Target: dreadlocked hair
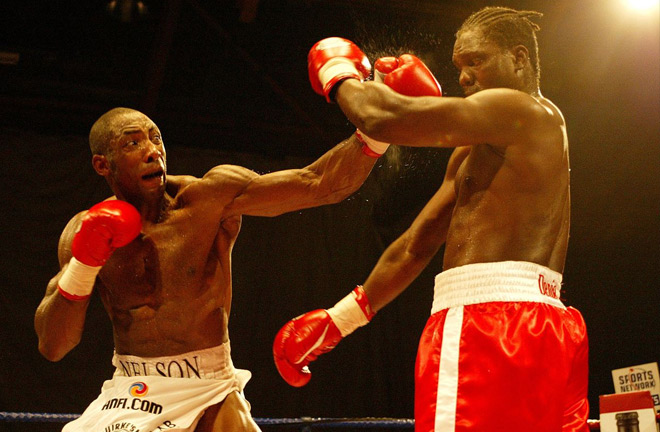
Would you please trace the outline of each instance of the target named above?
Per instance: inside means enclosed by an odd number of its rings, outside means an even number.
[[[535,33],[541,29],[536,23],[532,22],[530,18],[539,18],[544,14],[534,11],[520,11],[504,7],[485,7],[467,18],[456,33],[458,35],[468,30],[478,29],[482,31],[484,36],[504,48],[508,49],[523,44],[529,52],[531,64],[535,74],[537,85],[540,79],[540,70],[537,38]]]

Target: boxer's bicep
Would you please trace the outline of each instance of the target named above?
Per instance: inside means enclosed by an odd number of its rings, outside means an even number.
[[[303,168],[288,169],[260,175],[248,169],[235,166],[216,167],[205,176],[204,180],[214,182],[217,194],[231,197],[231,202],[225,208],[224,215],[228,217],[237,215],[274,216],[289,212],[338,202],[346,198],[360,187],[371,171],[377,159],[365,155],[359,140],[352,136],[336,145],[315,161]]]
[[[278,171],[261,175],[247,168],[231,165],[221,165],[210,170],[199,183],[187,189],[184,193],[184,200],[212,202],[223,208],[222,217],[225,219],[241,215],[264,216],[275,216],[286,212],[309,207],[320,204],[316,194],[321,177],[311,169],[295,169]]]
[[[535,137],[546,130],[549,117],[547,110],[542,106],[530,95],[520,91],[509,89],[500,88],[480,91],[466,98],[455,98],[452,109],[447,111],[444,118],[447,120],[442,129],[443,135],[439,137],[445,147],[469,146],[483,144],[488,144],[498,147],[507,147],[513,145],[528,144]]]
[[[72,256],[71,247],[75,233],[80,230],[82,216],[87,212],[85,211],[77,213],[67,224],[60,235],[58,246],[58,259],[61,269],[69,262]]]
[[[262,176],[251,170],[243,167],[232,165],[221,165],[213,168],[205,174],[201,181],[185,190],[181,197],[182,201],[203,201],[224,209],[223,214],[223,219],[246,214],[253,214],[252,209],[261,205],[265,205],[268,197],[253,183]]]
[[[315,206],[320,204],[317,192],[320,179],[314,172],[302,169],[293,169],[275,172],[255,177],[250,180],[226,209],[229,214],[240,214],[258,216],[276,216],[287,212]]]

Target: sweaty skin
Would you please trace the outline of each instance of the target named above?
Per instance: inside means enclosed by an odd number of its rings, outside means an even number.
[[[169,191],[162,213],[156,223],[146,222],[139,237],[128,246],[117,249],[99,273],[95,288],[100,296],[113,324],[116,353],[146,357],[168,356],[218,345],[228,340],[227,323],[231,300],[231,282],[230,253],[240,229],[241,217],[235,216],[226,218],[218,223],[223,213],[193,197],[201,182],[175,176],[167,176]],[[70,241],[64,240],[61,245],[61,254],[67,263],[70,256]],[[213,198],[228,203],[232,190],[228,188]],[[72,238],[75,229],[67,229],[66,236]]]
[[[158,127],[142,113],[133,110],[128,114],[117,115],[107,132],[110,149],[108,156],[94,155],[92,161],[96,172],[105,177],[115,195],[109,199],[122,199],[134,205],[142,216],[142,231],[133,242],[114,251],[97,276],[94,288],[100,296],[112,322],[116,353],[147,357],[170,356],[216,346],[228,341],[228,325],[232,296],[231,253],[241,227],[242,215],[273,216],[296,210],[339,202],[358,189],[368,175],[376,160],[363,154],[360,141],[353,136],[336,146],[307,167],[260,175],[246,168],[232,165],[218,165],[201,178],[167,175],[165,149]],[[63,231],[59,243],[58,254],[61,270],[49,283],[44,297],[35,314],[35,328],[39,337],[39,349],[46,358],[56,362],[77,345],[82,335],[88,301],[72,302],[58,293],[57,285],[72,256],[71,246],[74,235],[80,227],[84,211],[72,218]],[[220,404],[207,410],[196,431],[227,430],[228,424],[237,430],[258,430],[249,413],[249,406],[242,396],[232,393]]]
[[[447,235],[444,256],[444,270],[472,263],[514,260],[538,263],[562,273],[567,250],[570,214],[568,152],[568,144],[564,133],[557,133],[558,137],[531,151],[534,142],[512,142],[508,145],[497,147],[487,144],[480,144],[469,147],[469,151],[463,150],[467,154],[457,170],[455,184],[455,203]],[[540,99],[529,104],[538,103],[548,108],[548,122],[557,121],[556,130],[565,132],[559,113],[547,99]]]
[[[536,31],[541,29],[531,20],[541,13],[489,6],[471,15],[458,30],[452,56],[465,97],[407,96],[392,89],[418,86],[423,69],[404,71],[403,55],[393,71],[386,73],[382,83],[348,78],[336,85],[335,101],[353,124],[370,139],[396,146],[453,148],[442,183],[406,231],[387,247],[361,288],[359,302],[352,293],[323,315],[313,311],[290,320],[279,332],[274,342],[274,357],[283,378],[292,385],[305,384],[311,376],[307,365],[332,348],[410,286],[443,247],[443,271],[434,279],[432,308],[420,340],[415,367],[415,414],[417,431],[450,430],[522,430],[536,420],[548,430],[587,431],[588,343],[584,321],[576,309],[564,306],[558,297],[567,250],[570,218],[569,153],[565,122],[558,108],[540,94]],[[517,388],[498,391],[514,374],[539,383],[539,388],[527,396]],[[322,329],[345,327],[338,338]],[[492,397],[499,392],[501,396],[496,403]]]
[[[459,71],[459,81],[467,97],[409,97],[398,94],[382,84],[349,80],[343,82],[337,92],[337,102],[350,121],[371,138],[397,145],[428,147],[454,147],[442,185],[408,229],[388,247],[363,286],[372,306],[378,311],[404,290],[421,272],[444,244],[443,270],[467,264],[513,260],[537,263],[563,273],[568,243],[570,212],[569,169],[568,144],[564,119],[558,108],[541,94],[531,74],[528,51],[523,45],[505,50],[489,40],[478,30],[471,30],[458,35],[452,60]]]
[[[212,169],[202,178],[166,175],[164,146],[157,127],[148,117],[137,112],[119,119],[111,143],[116,155],[107,162],[100,161],[97,170],[107,176],[116,196],[134,204],[143,216],[143,229],[138,238],[125,247],[117,249],[100,271],[95,286],[112,321],[116,353],[147,357],[172,355],[216,346],[228,340],[227,325],[231,302],[231,252],[241,226],[242,214],[272,216],[291,211],[340,201],[358,188],[371,170],[375,160],[364,155],[356,138],[350,137],[307,168],[276,172],[260,176],[248,169],[231,165],[221,165]],[[59,246],[59,261],[64,269],[71,257],[71,242],[85,212],[81,212],[72,219],[63,232]],[[49,284],[47,295],[37,313],[37,328],[44,331],[43,342],[48,340],[46,321],[50,301],[63,302],[55,290],[61,271]]]
[[[487,143],[472,145],[469,154],[457,170],[455,190],[456,200],[445,247],[444,269],[472,263],[514,260],[536,262],[559,272],[563,272],[568,242],[570,211],[568,145],[563,117],[555,105],[534,90],[531,97],[521,96],[519,118],[512,117],[504,127],[515,130],[508,139],[505,134],[503,143]],[[517,88],[515,70],[509,71],[509,55],[496,56],[497,48],[478,32],[470,31],[459,36],[455,44],[453,60],[460,72],[459,80],[468,98],[483,89],[500,88],[502,98],[509,98],[504,88]],[[519,136],[517,130],[530,129]]]

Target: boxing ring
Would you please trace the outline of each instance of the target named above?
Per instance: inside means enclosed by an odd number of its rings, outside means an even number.
[[[300,418],[254,418],[255,422],[261,427],[274,431],[278,427],[296,428],[302,432],[309,432],[315,429],[341,428],[348,430],[358,429],[387,430],[393,429],[404,430],[414,430],[414,419],[382,418],[322,418],[302,417]],[[0,412],[0,424],[7,422],[18,423],[28,422],[33,423],[66,423],[78,418],[80,414],[37,413],[23,412]],[[587,420],[590,431],[600,431],[600,424],[598,420]]]

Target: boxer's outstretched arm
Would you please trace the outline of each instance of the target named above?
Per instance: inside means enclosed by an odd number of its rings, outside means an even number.
[[[241,214],[259,216],[276,216],[287,212],[339,202],[358,190],[370,173],[377,158],[366,155],[362,148],[363,144],[353,135],[338,144],[305,168],[284,170],[262,175],[254,175],[246,181],[231,204],[226,207],[225,217]],[[213,170],[205,178],[213,179]],[[217,177],[226,177],[226,173]]]

